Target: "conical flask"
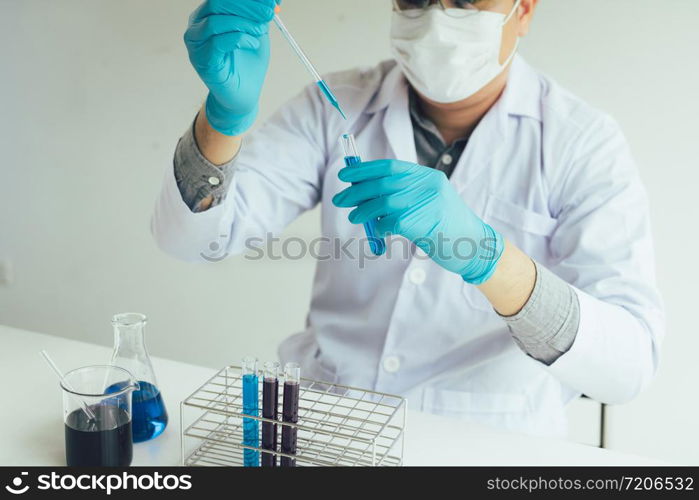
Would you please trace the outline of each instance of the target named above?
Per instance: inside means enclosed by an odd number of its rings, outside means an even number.
[[[114,348],[111,363],[129,371],[138,382],[140,389],[133,393],[132,413],[133,441],[137,443],[153,439],[162,433],[167,426],[168,418],[166,409],[145,344],[145,327],[147,320],[146,315],[135,313],[125,313],[115,315],[112,320],[114,332]]]

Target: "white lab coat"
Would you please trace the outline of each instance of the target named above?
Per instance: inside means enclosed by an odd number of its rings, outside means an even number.
[[[399,255],[368,261],[361,270],[356,260],[345,258],[318,261],[307,328],[284,341],[279,350],[281,361],[299,361],[307,377],[408,396],[410,406],[424,411],[457,416],[531,434],[562,435],[566,432],[565,404],[582,393],[605,403],[623,403],[635,397],[649,382],[657,368],[664,323],[661,300],[655,288],[654,259],[646,195],[624,138],[616,122],[538,74],[520,56],[514,60],[506,92],[476,128],[450,180],[472,209],[525,252],[575,287],[582,311],[579,331],[573,348],[549,367],[525,355],[515,344],[505,324],[478,290],[421,255],[405,258]],[[336,177],[344,161],[338,138],[347,131],[354,133],[364,159],[395,158],[416,163],[406,81],[395,63],[389,61],[367,71],[354,70],[328,78],[351,121],[345,123],[312,86],[277,112],[263,127],[246,137],[226,202],[204,213],[193,214],[182,201],[170,166],[152,219],[152,232],[163,251],[189,262],[244,252],[246,239],[280,234],[296,216],[322,203],[322,235],[343,240],[363,237],[363,227],[348,223],[348,210],[335,208],[330,199],[347,186]],[[211,251],[212,241],[222,245],[218,254]]]

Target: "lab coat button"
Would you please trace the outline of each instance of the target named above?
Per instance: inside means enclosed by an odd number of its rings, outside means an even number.
[[[219,186],[221,182],[219,178],[213,176],[209,178],[208,181],[211,186]]]
[[[426,279],[426,273],[424,269],[420,268],[416,268],[411,270],[409,276],[410,282],[416,285],[421,285],[425,283]]]
[[[384,359],[383,363],[383,367],[386,372],[391,373],[396,373],[400,368],[400,361],[398,357],[393,356],[389,356]]]
[[[453,161],[453,157],[449,154],[444,154],[441,160],[444,165],[451,165]]]

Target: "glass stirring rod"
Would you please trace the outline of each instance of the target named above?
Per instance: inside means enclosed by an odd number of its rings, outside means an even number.
[[[276,6],[275,11],[274,22],[286,40],[297,55],[300,60],[315,80],[319,88],[323,94],[330,103],[342,116],[346,120],[347,118],[340,105],[337,99],[330,89],[326,82],[322,78],[316,69],[305,53],[288,30],[278,15],[281,10],[281,6]]]

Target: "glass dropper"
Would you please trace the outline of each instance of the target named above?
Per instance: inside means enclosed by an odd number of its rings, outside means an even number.
[[[289,31],[281,19],[278,14],[281,10],[281,6],[276,6],[275,11],[274,22],[292,49],[309,72],[313,77],[321,91],[326,98],[335,109],[341,114],[344,119],[347,119],[337,99],[327,84],[320,75],[315,67]]]

